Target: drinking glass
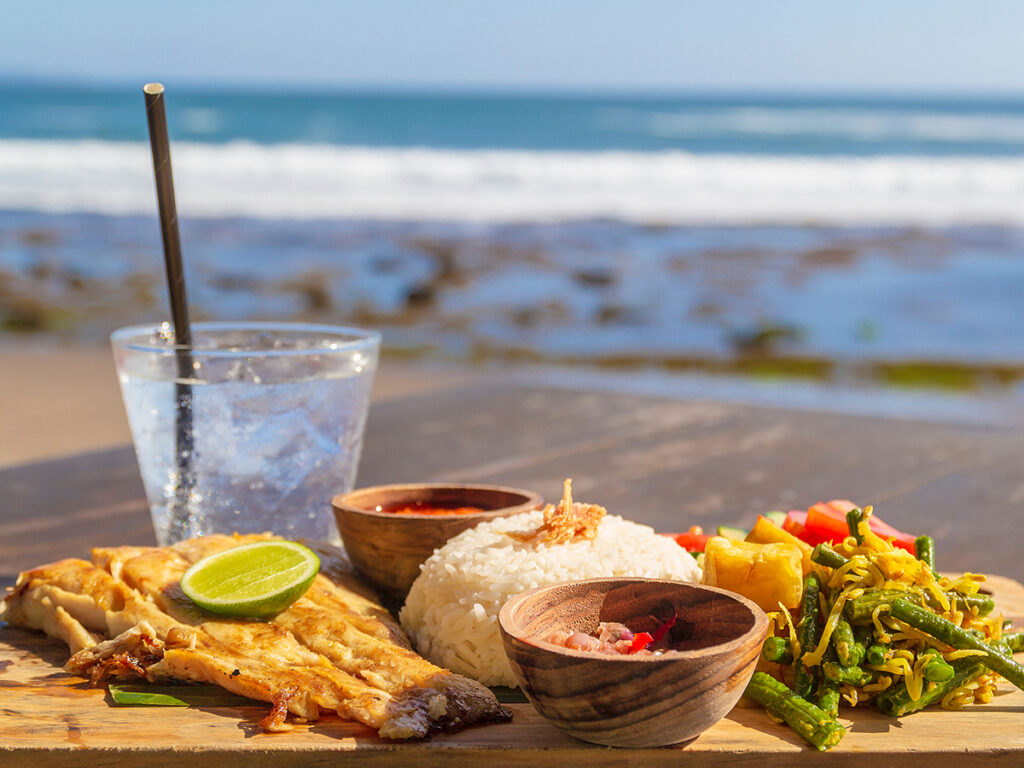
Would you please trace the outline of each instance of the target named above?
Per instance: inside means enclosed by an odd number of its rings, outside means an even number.
[[[358,467],[372,381],[376,368],[381,337],[374,331],[325,325],[252,322],[193,323],[191,346],[177,345],[170,325],[124,327],[111,335],[122,394],[157,539],[161,546],[202,534],[272,532],[290,539],[305,538],[340,542],[330,504],[332,496],[352,489]]]

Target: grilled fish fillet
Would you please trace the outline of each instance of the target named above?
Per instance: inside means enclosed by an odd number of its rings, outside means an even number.
[[[124,547],[94,549],[91,562],[75,559],[64,560],[21,573],[0,617],[12,624],[38,629],[67,643],[72,654],[64,669],[72,673],[91,677],[96,685],[107,678],[214,683],[236,694],[273,703],[272,711],[261,724],[268,730],[287,730],[287,712],[304,721],[314,721],[325,711],[366,724],[388,739],[420,738],[436,730],[510,719],[490,690],[476,682],[437,667],[416,654],[396,622],[356,578],[343,552],[327,545],[315,545],[322,569],[305,595],[268,622],[216,618],[196,607],[180,590],[179,580],[189,565],[214,552],[273,537],[212,535],[188,540],[168,548]]]

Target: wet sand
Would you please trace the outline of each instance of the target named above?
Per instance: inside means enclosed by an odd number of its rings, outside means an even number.
[[[112,354],[105,347],[8,344],[0,346],[0,466],[9,466],[106,448],[130,442],[131,438],[121,399]],[[423,361],[385,359],[378,370],[373,395],[375,402],[433,389],[449,387],[493,374],[483,370]]]

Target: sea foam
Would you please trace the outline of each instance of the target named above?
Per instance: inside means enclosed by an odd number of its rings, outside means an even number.
[[[679,151],[608,151],[586,152],[388,148],[304,144],[204,143],[178,142],[172,148],[179,209],[183,215],[202,217],[325,218],[476,221],[551,221],[604,218],[659,224],[1024,224],[1024,157],[807,156],[692,154]],[[102,141],[0,140],[0,209],[113,214],[150,214],[156,206],[149,149],[142,143]]]

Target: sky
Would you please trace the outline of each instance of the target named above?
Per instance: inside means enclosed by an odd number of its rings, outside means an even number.
[[[100,83],[156,79],[173,84],[279,86],[656,91],[801,91],[983,93],[1024,94],[1021,35],[1024,30],[1024,3],[1013,0],[968,3],[961,0],[862,0],[853,3],[794,0],[663,1],[659,0],[481,0],[461,2],[450,0],[278,0],[178,0],[156,4],[138,0],[34,0],[20,3],[8,0],[3,10],[0,75],[6,79],[69,79]]]

